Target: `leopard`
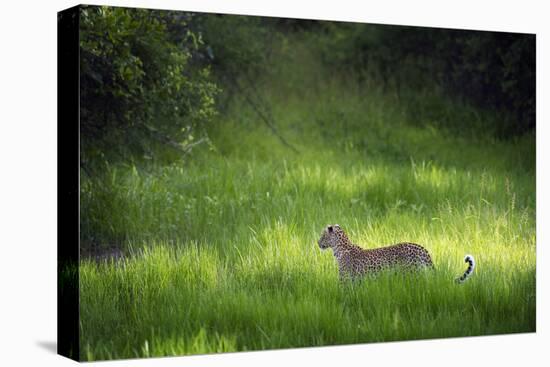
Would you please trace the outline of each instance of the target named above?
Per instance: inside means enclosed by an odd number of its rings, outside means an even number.
[[[418,244],[410,242],[403,242],[388,246],[371,249],[365,249],[352,243],[346,233],[337,223],[333,225],[329,225],[324,229],[318,244],[321,250],[332,248],[339,270],[339,276],[341,280],[361,278],[368,274],[374,275],[379,273],[384,270],[392,269],[407,270],[417,270],[425,268],[434,269],[434,264],[428,251],[422,246]],[[458,283],[462,283],[469,279],[473,273],[475,265],[474,256],[467,254],[463,260],[468,263],[468,267],[463,274],[454,280]]]

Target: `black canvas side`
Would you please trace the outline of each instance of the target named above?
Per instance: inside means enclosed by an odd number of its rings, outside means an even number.
[[[58,144],[57,148],[58,208],[57,220],[58,246],[58,295],[57,350],[59,354],[75,360],[80,360],[79,336],[79,222],[79,87],[79,6],[58,12],[58,96],[58,124],[57,129]]]

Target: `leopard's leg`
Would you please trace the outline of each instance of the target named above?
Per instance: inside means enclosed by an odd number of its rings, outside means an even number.
[[[343,283],[346,279],[346,275],[345,271],[341,268],[339,270],[339,279],[340,283]]]
[[[340,283],[342,283],[346,282],[351,279],[353,279],[352,275],[350,272],[343,268],[339,268],[339,279]]]

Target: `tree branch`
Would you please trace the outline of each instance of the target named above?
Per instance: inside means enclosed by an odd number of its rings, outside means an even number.
[[[299,150],[292,145],[278,132],[273,123],[271,116],[267,116],[261,109],[243,89],[235,79],[231,76],[229,76],[228,79],[230,81],[230,85],[239,93],[243,95],[247,103],[250,105],[260,118],[268,127],[275,136],[277,136],[281,143],[299,155]],[[253,85],[250,86],[254,87]]]
[[[192,149],[194,147],[207,141],[207,138],[202,138],[192,143],[186,144],[188,145],[183,146],[169,137],[165,135],[159,131],[143,123],[139,124],[139,125],[146,129],[152,136],[161,142],[170,146],[170,147],[179,151],[184,155],[189,153]]]

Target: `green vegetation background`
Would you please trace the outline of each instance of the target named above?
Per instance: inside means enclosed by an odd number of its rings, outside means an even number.
[[[81,14],[82,93],[81,232],[80,313],[81,358],[87,360],[176,355],[535,331],[535,126],[528,111],[534,98],[529,60],[533,37],[521,35],[449,31],[277,19],[88,7]],[[385,274],[352,284],[340,283],[331,251],[321,252],[316,243],[325,225],[339,222],[355,243],[371,248],[402,241],[421,243],[431,252],[436,270],[415,276]],[[463,286],[452,281],[465,270],[464,254],[473,254],[478,262],[475,276]],[[97,260],[108,254],[124,254],[122,259]],[[511,92],[504,89],[511,83],[517,87]]]

